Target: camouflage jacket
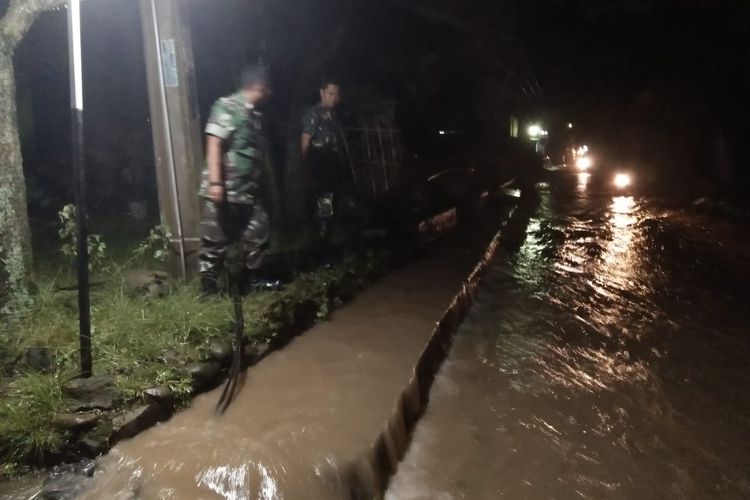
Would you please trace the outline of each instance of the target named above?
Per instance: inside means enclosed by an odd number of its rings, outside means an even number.
[[[247,103],[241,91],[219,99],[213,105],[204,133],[218,137],[224,141],[223,148],[222,170],[227,203],[253,204],[258,195],[259,185],[265,166],[267,149],[262,123],[263,115]],[[209,183],[208,166],[203,170],[199,195],[203,197],[207,197]]]
[[[336,116],[335,111],[325,109],[319,102],[307,111],[303,117],[302,128],[302,133],[311,135],[311,146],[313,149],[320,150],[326,149],[333,152],[339,152],[342,145],[343,137],[343,130]]]

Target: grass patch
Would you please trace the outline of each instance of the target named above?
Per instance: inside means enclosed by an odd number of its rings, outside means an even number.
[[[159,385],[167,385],[177,395],[179,404],[186,404],[191,396],[191,379],[184,366],[205,358],[212,343],[220,339],[231,341],[232,307],[229,299],[200,301],[196,283],[173,284],[166,296],[160,298],[132,297],[127,292],[124,278],[125,268],[135,264],[131,261],[126,265],[110,262],[91,279],[104,284],[92,289],[91,303],[94,373],[113,375],[125,398],[125,407],[135,406],[144,400],[142,390]],[[3,368],[0,372],[0,463],[4,463],[0,475],[10,475],[23,470],[25,465],[47,464],[64,449],[70,437],[57,430],[51,423],[53,416],[67,407],[60,387],[78,373],[79,351],[77,297],[76,291],[59,290],[75,281],[69,269],[44,262],[45,270],[37,281],[32,309],[21,317],[5,319],[0,327],[0,362]],[[332,310],[382,272],[382,261],[371,254],[349,259],[335,268],[300,274],[281,291],[254,294],[244,298],[246,333],[250,342],[282,342],[284,338],[309,325],[300,325],[300,310],[312,311],[313,321],[325,319]],[[55,361],[51,373],[45,374],[28,371],[20,361],[30,348],[46,347]]]
[[[59,451],[65,440],[65,436],[55,430],[50,424],[52,418],[63,404],[59,378],[54,375],[46,375],[31,373],[25,373],[14,379],[7,384],[3,392],[3,400],[0,406],[0,455],[8,468],[12,464],[32,461],[42,463],[51,455]]]

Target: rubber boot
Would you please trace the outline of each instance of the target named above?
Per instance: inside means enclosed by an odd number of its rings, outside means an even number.
[[[245,269],[237,277],[239,290],[241,295],[246,295],[252,293],[267,291],[277,291],[281,289],[283,284],[278,280],[268,280],[260,278],[259,273],[253,270]]]
[[[203,274],[205,275],[201,275],[201,290],[200,299],[208,299],[219,296],[218,280],[215,276],[209,275]]]
[[[230,276],[230,280],[236,280],[236,285],[241,296],[247,295],[252,292],[252,284],[256,279],[256,273],[246,268],[242,269],[244,270],[239,271],[237,275]]]

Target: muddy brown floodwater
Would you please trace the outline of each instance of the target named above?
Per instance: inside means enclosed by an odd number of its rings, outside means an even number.
[[[349,498],[349,469],[370,448],[390,414],[435,323],[493,235],[489,232],[482,245],[447,244],[437,254],[387,276],[334,314],[330,321],[318,325],[248,371],[238,394],[222,418],[213,413],[221,389],[199,396],[190,407],[168,421],[116,446],[102,462],[84,498],[203,499],[324,499]]]
[[[581,176],[562,171],[550,174],[549,183],[541,185],[541,204],[518,251],[501,253],[484,280],[476,302],[433,386],[430,403],[387,493],[386,500],[519,499],[748,499],[750,493],[750,238],[744,224],[667,209],[656,200],[612,191],[608,177],[597,173]]]

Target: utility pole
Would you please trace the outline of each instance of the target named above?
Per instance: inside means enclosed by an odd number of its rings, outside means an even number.
[[[86,179],[84,157],[83,111],[82,60],[81,24],[80,0],[68,0],[68,29],[70,72],[72,144],[72,160],[74,172],[75,203],[76,213],[77,262],[79,321],[80,359],[81,377],[90,377],[92,373],[91,333],[90,324],[90,304],[89,283]]]
[[[170,268],[172,275],[184,278],[197,271],[197,255],[199,247],[199,204],[197,194],[203,162],[203,155],[192,46],[188,17],[181,0],[140,0],[140,6],[155,158],[161,221],[169,227],[173,235],[172,244],[174,251],[170,256]]]

